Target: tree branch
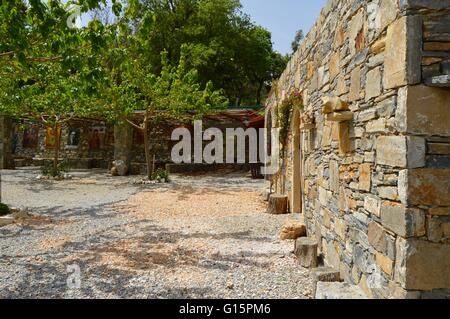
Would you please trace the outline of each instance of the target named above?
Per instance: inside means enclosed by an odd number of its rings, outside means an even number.
[[[138,130],[143,130],[143,128],[137,125],[128,119],[125,119],[126,122],[130,124],[130,125]]]

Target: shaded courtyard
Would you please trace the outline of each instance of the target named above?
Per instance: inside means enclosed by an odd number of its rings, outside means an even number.
[[[3,201],[15,207],[27,207],[32,216],[0,229],[0,298],[47,298],[290,298],[311,298],[311,284],[307,271],[299,266],[292,252],[293,242],[279,240],[279,232],[284,222],[293,216],[277,216],[265,214],[266,207],[260,194],[265,181],[254,181],[240,173],[182,177],[175,175],[171,184],[135,185],[136,177],[110,177],[102,171],[76,171],[73,180],[50,182],[34,180],[38,172],[32,169],[2,172]],[[70,289],[66,283],[71,274],[67,266],[79,265],[81,272],[81,289]]]

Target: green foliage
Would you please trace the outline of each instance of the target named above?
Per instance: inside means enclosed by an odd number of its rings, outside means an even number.
[[[283,103],[279,106],[278,111],[278,116],[280,128],[279,137],[279,141],[281,146],[283,151],[289,134],[290,125],[290,121],[292,110],[292,105],[289,103]]]
[[[137,26],[139,37],[143,39],[141,46],[141,51],[146,53],[147,64],[152,65],[153,73],[159,73],[163,66],[160,59],[160,52],[167,51],[168,62],[175,67],[183,54],[183,45],[188,68],[197,69],[199,84],[206,85],[210,80],[215,88],[222,88],[226,97],[234,104],[260,105],[264,96],[270,87],[271,80],[278,77],[287,64],[287,58],[274,51],[272,46],[271,35],[268,31],[254,24],[247,15],[242,12],[240,1],[236,0],[147,0],[139,1],[135,0],[129,2],[125,15],[131,25]]]
[[[11,213],[10,209],[6,204],[0,203],[0,216],[5,216]]]
[[[160,182],[164,182],[166,183],[170,182],[170,179],[169,174],[166,170],[159,168],[152,174],[151,179],[152,180]]]
[[[278,108],[278,117],[280,130],[279,134],[279,138],[281,149],[283,155],[289,134],[291,123],[292,113],[295,108],[303,108],[303,103],[302,96],[299,91],[294,91],[289,97],[284,100]]]
[[[291,45],[292,50],[292,54],[293,54],[297,51],[300,46],[300,45],[304,38],[304,33],[302,29],[301,29],[296,32],[296,34],[294,40]]]
[[[48,161],[44,162],[43,166],[41,168],[41,173],[43,176],[54,177],[60,177],[64,174],[62,173],[67,173],[70,171],[70,167],[69,163],[66,159],[58,163],[56,170],[55,169],[53,163]]]

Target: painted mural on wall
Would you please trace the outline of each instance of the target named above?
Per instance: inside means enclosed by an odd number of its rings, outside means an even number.
[[[61,128],[59,127],[56,129],[52,127],[47,127],[46,130],[46,134],[45,145],[47,149],[51,149],[55,148],[57,141],[61,134]]]
[[[89,142],[89,150],[93,151],[100,150],[104,148],[105,142],[106,128],[102,126],[95,126],[97,127],[93,127],[90,129]]]
[[[68,135],[67,146],[70,147],[75,148],[79,146],[80,142],[81,134],[81,130],[80,128],[76,128],[70,127],[68,130]]]
[[[23,134],[22,147],[25,148],[33,149],[37,148],[38,144],[39,132],[39,126],[37,125],[31,125],[31,126],[25,129]]]

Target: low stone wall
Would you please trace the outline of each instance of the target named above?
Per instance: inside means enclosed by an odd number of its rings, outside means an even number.
[[[86,120],[75,120],[63,125],[60,130],[61,141],[60,148],[60,158],[68,160],[72,168],[108,168],[103,161],[107,162],[112,161],[114,148],[113,126],[101,121],[84,119]],[[48,144],[47,128],[43,125],[25,121],[15,121],[11,133],[13,142],[11,146],[13,155],[17,163],[27,165],[33,164],[41,166],[43,162],[54,159],[54,147]],[[71,139],[70,136],[73,131],[75,136]]]
[[[279,106],[295,90],[302,92],[304,107],[300,113],[301,127],[301,170],[293,166],[296,148],[292,143],[298,127],[292,127],[285,158],[283,174],[274,180],[277,191],[284,190],[293,198],[295,172],[301,172],[303,208],[309,236],[317,238],[319,249],[327,264],[340,271],[343,280],[361,287],[370,298],[423,298],[449,296],[450,289],[450,89],[440,82],[439,88],[425,85],[436,85],[429,78],[448,74],[446,64],[450,58],[450,0],[331,0],[322,11],[316,23],[292,58],[267,103],[267,124],[273,127],[279,126]]]
[[[110,168],[112,162],[116,159],[125,161],[130,166],[130,173],[135,175],[146,174],[146,164],[143,135],[127,123],[120,123],[113,125],[100,120],[86,119],[77,119],[63,125],[60,130],[61,139],[60,150],[60,159],[67,159],[70,167],[75,169]],[[0,121],[0,134],[5,135],[0,141],[0,158],[4,158],[5,165],[9,162],[9,168],[13,168],[12,162],[13,158],[17,166],[40,165],[54,158],[54,147],[48,144],[48,135],[47,128],[43,125],[24,120],[13,120],[4,116]],[[173,146],[179,142],[171,140],[173,130],[179,126],[175,121],[162,121],[157,125],[152,127],[149,133],[150,153],[155,155],[155,168],[164,168],[166,164],[172,163],[171,153]],[[226,129],[235,128],[241,128],[246,129],[244,122],[246,118],[238,113],[231,111],[206,116],[203,120],[203,131],[209,128],[218,128],[226,137]],[[193,125],[186,125],[193,137]],[[224,137],[224,162],[226,151],[226,141]],[[248,158],[249,147],[247,142],[246,149],[246,157]],[[207,145],[210,141],[203,141],[203,146]],[[243,165],[236,165],[237,169]]]

